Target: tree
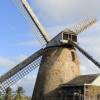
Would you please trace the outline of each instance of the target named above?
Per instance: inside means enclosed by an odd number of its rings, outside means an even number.
[[[0,95],[0,100],[4,100],[3,99]]]
[[[12,90],[9,86],[6,90],[5,97],[4,95],[4,100],[13,100],[12,91]]]
[[[24,92],[25,92],[23,88],[22,87],[18,87],[17,91],[16,92],[15,100],[26,100],[24,96]]]
[[[2,92],[0,90],[0,100],[3,100]]]

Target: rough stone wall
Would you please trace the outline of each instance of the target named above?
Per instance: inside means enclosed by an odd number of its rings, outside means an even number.
[[[84,100],[100,100],[100,86],[98,86],[86,85],[85,88]],[[98,96],[99,96],[99,97],[98,98]]]
[[[59,86],[60,85],[65,83],[69,81],[79,75],[80,75],[80,66],[79,59],[76,53],[75,49],[71,48],[64,48],[60,47],[62,48],[51,48],[47,49],[46,53],[43,56],[41,64],[37,78],[36,83],[34,90],[33,96],[32,100],[59,100],[57,92],[57,90],[56,90]]]

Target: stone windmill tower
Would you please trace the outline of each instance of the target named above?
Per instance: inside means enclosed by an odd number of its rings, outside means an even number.
[[[39,62],[40,66],[37,78],[36,83],[33,94],[32,100],[58,100],[57,91],[56,93],[58,86],[67,82],[80,75],[80,63],[79,58],[77,55],[76,51],[75,47],[76,48],[79,50],[87,57],[93,62],[97,65],[100,66],[98,62],[97,62],[88,54],[81,48],[78,46],[77,41],[77,35],[81,32],[83,31],[96,22],[96,18],[92,18],[85,20],[77,25],[74,26],[69,29],[66,29],[60,33],[55,37],[52,39],[50,39],[47,33],[42,26],[33,12],[30,6],[26,0],[21,0],[22,4],[22,5],[38,29],[41,36],[45,42],[46,44],[45,48],[42,48],[35,53],[30,56],[30,57],[26,59],[22,62],[16,66],[8,72],[2,76],[1,76],[0,80],[1,84],[1,90],[3,90],[4,92],[5,88],[6,88],[12,85],[31,71],[38,66],[37,62],[38,64]],[[41,64],[40,62],[40,58],[42,57]]]

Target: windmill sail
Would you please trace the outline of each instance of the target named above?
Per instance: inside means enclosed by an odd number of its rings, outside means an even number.
[[[100,68],[100,63],[97,61],[88,53],[82,48],[77,44],[72,41],[69,41],[69,43],[76,47],[79,51],[91,61],[99,68]]]
[[[29,57],[19,64],[6,73],[2,76],[0,78],[0,83],[1,87],[0,85],[1,90],[4,90],[8,87],[12,85],[22,78],[34,69],[39,66],[41,59],[42,54],[43,56],[44,49],[41,49]]]
[[[86,19],[79,23],[75,25],[73,25],[70,27],[69,28],[71,31],[78,35],[78,34],[82,32],[91,26],[96,23],[97,19],[96,21],[96,18],[93,17],[91,18]]]
[[[16,4],[16,6],[22,15],[24,16],[26,23],[27,24],[29,25],[31,29],[34,34],[33,35],[35,38],[36,39],[42,44],[42,46],[46,44],[48,40],[49,42],[50,39],[47,32],[45,30],[37,18],[32,9],[26,0],[12,0],[14,4],[15,6]]]
[[[37,18],[32,9],[26,0],[22,0],[22,2],[23,6],[32,20],[35,24],[41,35],[44,39],[46,43],[47,41],[47,44],[49,40],[50,40],[47,33]]]

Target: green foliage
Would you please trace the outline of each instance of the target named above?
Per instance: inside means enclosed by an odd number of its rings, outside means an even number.
[[[10,87],[6,89],[6,93],[4,99],[5,100],[13,100],[12,91],[12,89]]]
[[[17,88],[16,92],[14,96],[12,90],[10,87],[6,89],[6,92],[4,96],[0,96],[0,100],[32,100],[30,98],[24,95],[25,92],[23,88],[22,87],[18,87],[18,90]]]
[[[26,100],[23,94],[24,94],[24,89],[22,87],[18,87],[17,91],[16,92],[15,100]]]
[[[0,95],[0,100],[4,100],[3,99]]]
[[[15,100],[25,100],[25,99],[22,95],[18,94],[17,94],[15,98]]]

